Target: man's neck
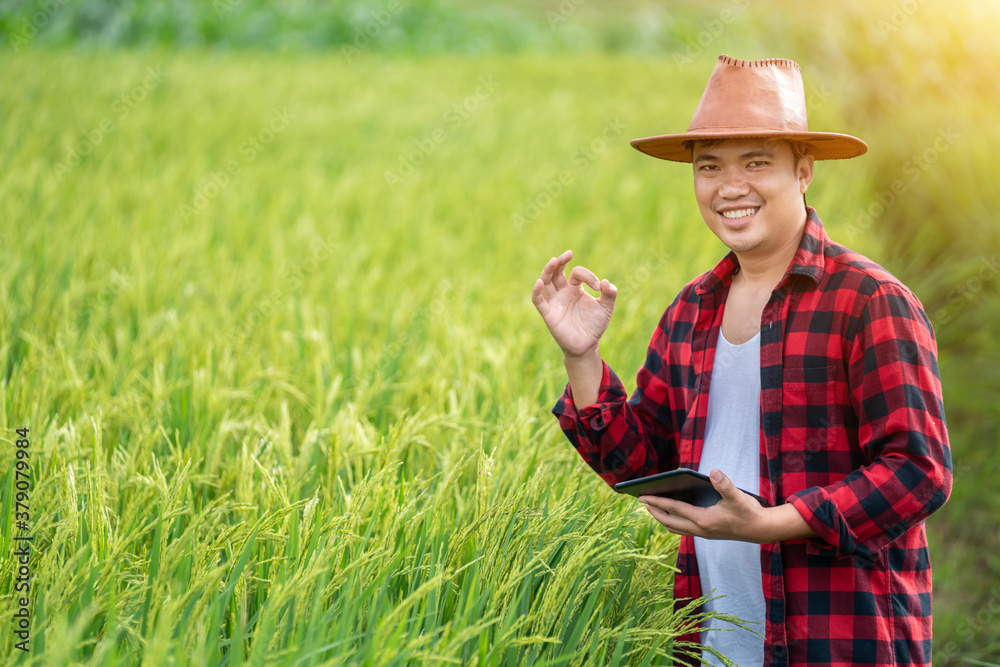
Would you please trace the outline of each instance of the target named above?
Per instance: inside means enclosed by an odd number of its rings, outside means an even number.
[[[756,253],[752,251],[748,253],[735,252],[739,263],[739,272],[734,277],[734,281],[738,279],[746,287],[772,289],[778,285],[792,261],[799,247],[805,228],[807,219],[804,217],[798,233],[791,236],[779,247],[765,253]]]

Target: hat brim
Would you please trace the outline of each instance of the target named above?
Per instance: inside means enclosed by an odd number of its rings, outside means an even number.
[[[868,145],[860,139],[846,134],[820,132],[790,133],[773,131],[716,129],[718,130],[702,130],[680,134],[662,135],[631,140],[629,144],[641,152],[656,158],[679,162],[692,163],[692,153],[690,148],[685,148],[684,144],[689,141],[737,138],[770,138],[800,141],[808,145],[810,154],[817,160],[845,159],[859,156],[867,152]]]

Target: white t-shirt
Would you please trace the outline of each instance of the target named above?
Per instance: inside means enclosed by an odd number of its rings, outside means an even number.
[[[760,363],[760,334],[740,345],[733,345],[726,340],[720,330],[710,383],[705,437],[698,471],[708,475],[716,467],[727,475],[737,487],[753,493],[759,493]],[[695,537],[694,542],[702,593],[727,596],[708,603],[703,610],[730,614],[752,623],[748,626],[764,635],[765,605],[762,591],[760,549],[758,544],[738,541],[712,540]],[[701,633],[700,641],[718,651],[742,667],[760,667],[763,663],[764,641],[762,637],[717,619],[710,619],[705,626],[712,628],[731,628],[727,630],[708,630]],[[702,658],[705,665],[722,665],[706,651]]]

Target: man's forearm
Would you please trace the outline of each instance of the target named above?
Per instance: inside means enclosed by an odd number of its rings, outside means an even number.
[[[599,351],[599,346],[595,345],[591,350],[580,356],[562,355],[572,393],[574,406],[578,409],[597,403],[603,371],[603,364]]]
[[[807,538],[817,536],[815,532],[792,504],[788,503],[765,509],[767,521],[764,532],[753,540],[762,543],[769,543],[792,539]]]

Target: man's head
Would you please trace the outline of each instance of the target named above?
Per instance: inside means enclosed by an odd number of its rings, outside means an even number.
[[[806,218],[804,194],[812,179],[814,160],[850,158],[867,152],[867,144],[853,136],[808,130],[804,89],[799,65],[787,59],[744,61],[721,55],[714,68],[686,132],[631,140],[635,149],[660,159],[693,163],[696,198],[706,223],[722,241],[735,252],[765,255],[798,239]]]
[[[814,158],[803,145],[788,140],[768,138],[739,138],[691,142],[691,154],[696,199],[705,222],[727,247],[739,253],[767,253],[792,242],[799,237],[806,215],[803,196],[812,180]]]

